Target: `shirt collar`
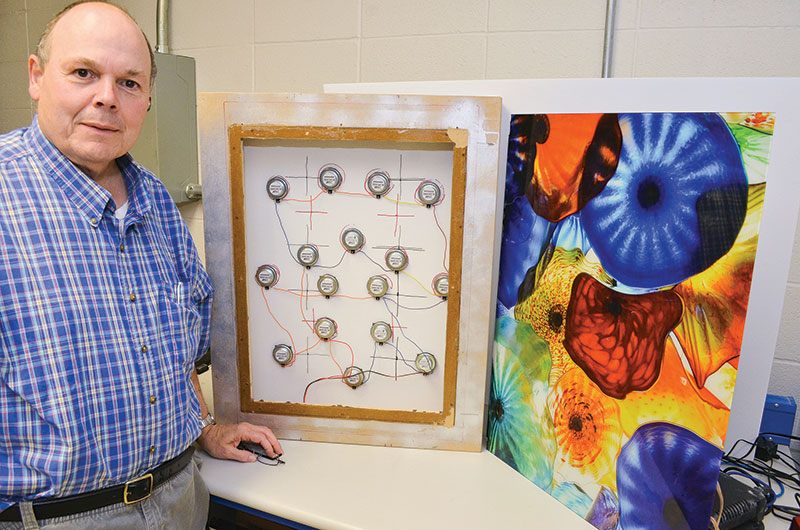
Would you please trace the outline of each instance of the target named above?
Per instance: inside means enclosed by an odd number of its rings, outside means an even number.
[[[25,138],[32,151],[41,162],[44,168],[62,189],[67,197],[82,212],[92,225],[98,225],[105,209],[112,201],[110,193],[90,178],[61,153],[42,132],[38,123],[38,115],[36,115],[31,125],[25,133]],[[151,204],[150,197],[139,167],[135,163],[130,155],[126,153],[117,160],[126,182],[129,194],[129,212],[134,212],[140,217],[149,211]]]
[[[152,203],[148,180],[144,178],[144,170],[135,162],[130,154],[126,153],[116,160],[124,176],[128,190],[129,214],[126,218],[131,218],[131,223],[136,223],[146,214],[151,210]]]

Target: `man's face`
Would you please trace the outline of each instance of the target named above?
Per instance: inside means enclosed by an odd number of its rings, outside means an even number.
[[[146,41],[137,26],[123,13],[112,6],[90,3],[74,7],[60,19],[52,30],[47,64],[43,66],[34,54],[29,58],[29,93],[38,104],[38,120],[43,133],[66,157],[93,177],[98,176],[133,146],[137,139],[148,108],[150,93],[150,61]]]

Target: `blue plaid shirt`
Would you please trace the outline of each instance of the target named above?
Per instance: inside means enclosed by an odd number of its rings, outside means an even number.
[[[45,138],[35,117],[31,126],[0,136],[0,511],[20,501],[40,497],[70,495],[126,482],[185,450],[200,433],[200,407],[190,379],[195,360],[207,349],[212,288],[187,228],[169,194],[155,176],[125,155],[118,160],[129,190],[129,207],[123,222],[117,220],[111,194],[82,173]]]

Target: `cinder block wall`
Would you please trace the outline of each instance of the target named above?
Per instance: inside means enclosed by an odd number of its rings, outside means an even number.
[[[230,0],[170,0],[170,52],[196,58],[198,91],[321,91],[325,82],[578,77],[600,77],[606,0]],[[712,76],[800,76],[800,2],[791,0],[618,0],[612,75],[616,77]],[[0,0],[0,132],[28,124],[34,111],[27,94],[26,60],[48,18],[69,2],[62,0]],[[798,229],[770,383],[770,392],[800,398],[800,233]],[[119,0],[119,4],[133,13],[154,45],[156,0]],[[202,207],[192,205],[181,208],[202,251]],[[800,434],[800,417],[794,432]]]

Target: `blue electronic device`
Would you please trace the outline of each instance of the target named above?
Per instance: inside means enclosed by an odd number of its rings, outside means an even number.
[[[786,436],[771,435],[766,437],[778,444],[789,445],[790,443],[788,436],[792,434],[796,412],[796,403],[794,398],[790,396],[783,396],[768,394],[767,395],[759,433],[774,433]]]

